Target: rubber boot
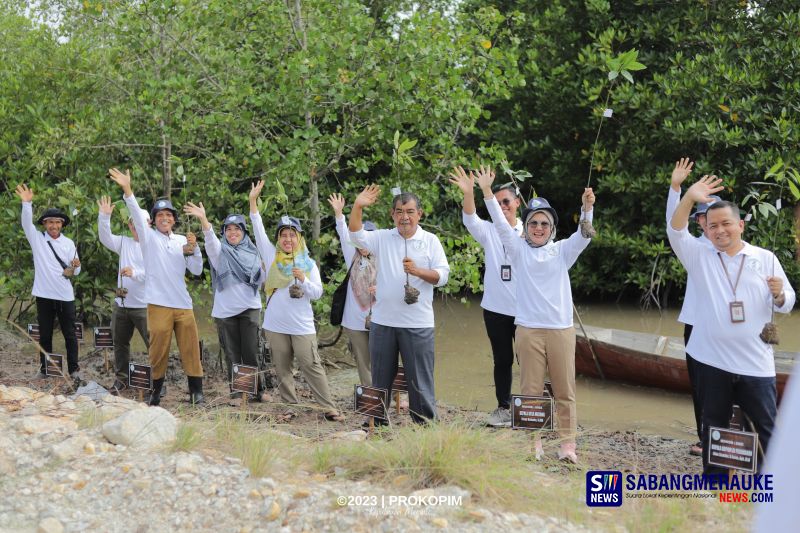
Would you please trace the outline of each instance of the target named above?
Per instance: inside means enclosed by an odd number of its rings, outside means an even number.
[[[147,403],[151,406],[159,406],[161,398],[161,393],[165,378],[160,379],[153,379],[153,388],[150,394],[150,397]]]
[[[190,403],[194,405],[203,404],[205,403],[203,391],[203,376],[197,377],[189,376],[187,377],[190,395]]]

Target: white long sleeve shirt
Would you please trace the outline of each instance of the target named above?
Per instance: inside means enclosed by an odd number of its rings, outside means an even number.
[[[299,285],[303,288],[304,294],[301,298],[292,298],[289,294],[289,286],[275,290],[269,299],[264,313],[263,329],[278,333],[293,335],[302,335],[315,334],[314,316],[311,301],[319,299],[323,293],[323,287],[318,267],[315,263],[312,270]],[[275,259],[276,249],[267,236],[260,213],[250,213],[257,248],[268,270]]]
[[[418,227],[414,235],[407,240],[398,232],[397,228],[372,231],[360,230],[356,232],[350,232],[350,238],[355,246],[368,249],[377,257],[379,264],[376,289],[376,301],[373,311],[372,322],[385,326],[403,328],[434,328],[434,314],[432,304],[434,284],[429,283],[416,276],[409,275],[409,284],[420,291],[417,303],[409,305],[404,302],[406,277],[403,266],[403,259],[407,256],[413,260],[417,267],[434,270],[440,275],[436,287],[447,284],[450,269],[442,246],[437,236]]]
[[[476,213],[469,215],[462,211],[462,221],[469,232],[484,249],[485,255],[484,292],[481,304],[482,309],[513,317],[516,310],[515,272],[512,270],[510,281],[502,281],[501,276],[501,265],[510,265],[510,257],[491,221],[482,220]],[[518,218],[514,230],[518,237],[522,232],[522,222]]]
[[[759,338],[759,334],[766,323],[770,322],[772,309],[782,313],[790,312],[795,302],[795,294],[777,258],[770,251],[744,243],[744,247],[733,258],[701,243],[690,235],[687,228],[677,231],[669,225],[667,231],[671,246],[690,276],[694,276],[699,310],[695,315],[695,325],[686,350],[696,359],[705,364],[736,374],[760,377],[775,377],[773,349]],[[772,275],[774,264],[774,276],[782,278],[785,301],[781,307],[776,306],[765,279]],[[730,303],[734,301],[743,302],[745,321],[736,323],[731,322]],[[744,263],[735,298],[722,264],[727,268],[731,283],[735,284],[742,259]]]
[[[224,290],[215,290],[214,295],[214,301],[211,316],[215,318],[227,318],[238,315],[245,311],[252,309],[262,309],[260,290],[255,291],[248,285],[231,276]],[[218,269],[221,253],[222,244],[217,235],[211,229],[204,232],[206,254],[212,267]],[[265,279],[263,267],[261,280]]]
[[[530,246],[507,222],[496,199],[491,197],[485,201],[496,230],[511,259],[512,269],[512,276],[516,276],[516,303],[515,324],[528,328],[565,329],[573,326],[573,303],[569,275],[568,271],[591,240],[583,238],[579,229],[568,238],[536,248]],[[593,211],[582,212],[581,219],[592,220]]]
[[[202,274],[203,262],[199,246],[195,247],[193,255],[187,257],[183,256],[183,247],[187,242],[187,237],[170,232],[168,236],[148,226],[134,195],[124,198],[138,234],[146,271],[145,286],[145,303],[180,309],[193,309],[193,304],[185,284],[185,274],[186,270],[195,275]]]
[[[694,325],[696,321],[695,314],[700,307],[696,296],[696,292],[694,288],[695,283],[691,275],[687,275],[687,280],[683,304],[678,319],[682,324]],[[670,186],[668,197],[666,211],[666,219],[667,227],[670,226],[672,217],[680,201],[681,193],[674,191]],[[703,234],[697,238],[700,242],[713,249],[713,245]]]
[[[71,301],[75,299],[71,280],[63,276],[64,269],[53,254],[48,244],[50,242],[58,255],[65,264],[70,265],[72,260],[77,257],[76,247],[72,240],[62,234],[56,239],[51,238],[47,232],[38,232],[33,224],[32,202],[22,202],[21,217],[21,222],[24,232],[32,250],[34,266],[34,281],[32,289],[32,296],[62,301]],[[81,267],[77,267],[74,274],[78,276]]]
[[[144,261],[139,243],[130,237],[116,235],[112,233],[110,222],[111,215],[100,213],[98,217],[98,234],[101,244],[119,256],[117,275],[117,287],[122,287],[128,290],[125,300],[119,297],[115,298],[115,303],[120,307],[136,309],[146,308],[147,304],[145,300],[145,268]],[[131,267],[133,272],[131,277],[122,277],[119,272],[126,267]]]
[[[350,284],[347,291],[344,310],[342,320],[342,326],[351,330],[358,331],[366,331],[365,324],[366,318],[369,313],[369,309],[363,311],[357,301]],[[360,256],[357,250],[350,241],[349,232],[344,215],[336,218],[336,229],[340,241],[345,263],[350,268],[356,269],[361,268],[365,265],[366,259]],[[357,264],[352,266],[353,259],[356,258]]]

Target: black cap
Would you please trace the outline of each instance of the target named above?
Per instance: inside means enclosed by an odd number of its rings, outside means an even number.
[[[48,208],[39,218],[37,221],[37,224],[42,225],[46,219],[51,218],[58,218],[62,219],[63,223],[63,227],[67,227],[70,223],[70,219],[64,212],[57,208]]]

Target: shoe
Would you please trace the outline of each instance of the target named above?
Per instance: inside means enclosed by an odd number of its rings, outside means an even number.
[[[189,400],[192,405],[197,405],[204,404],[205,402],[202,385],[203,385],[203,377],[201,376],[198,377],[194,376],[187,376],[188,384],[189,388],[190,396]]]
[[[561,461],[568,462],[574,464],[578,463],[576,452],[576,443],[572,442],[565,442],[561,444],[560,449],[558,453],[558,459]]]
[[[69,374],[72,379],[76,382],[84,381],[83,380],[83,376],[80,370],[75,370]]]
[[[511,427],[511,411],[507,408],[498,407],[490,414],[487,421],[487,425],[493,427]]]
[[[693,456],[702,456],[703,452],[702,442],[698,442],[695,444],[693,444],[690,448],[689,454]]]
[[[157,406],[160,404],[162,388],[165,380],[163,378],[159,379],[153,379],[153,388],[150,394],[148,401],[148,405],[153,406]]]
[[[118,397],[120,393],[128,388],[127,384],[116,378],[113,384],[109,390],[110,394]]]

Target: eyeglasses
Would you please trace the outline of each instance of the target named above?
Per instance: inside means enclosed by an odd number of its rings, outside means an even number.
[[[513,200],[509,198],[505,198],[501,200],[500,199],[499,203],[504,206],[509,206],[512,204]]]
[[[536,228],[540,227],[545,230],[549,229],[551,226],[550,222],[545,221],[541,222],[534,220],[528,222],[528,227]]]

